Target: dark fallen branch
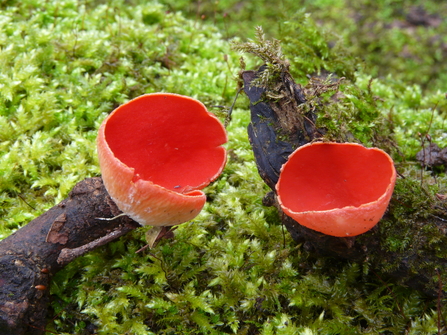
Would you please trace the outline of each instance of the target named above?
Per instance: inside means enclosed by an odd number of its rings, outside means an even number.
[[[44,332],[46,321],[46,316],[50,297],[49,288],[51,277],[71,261],[87,252],[116,239],[140,225],[126,216],[120,216],[121,213],[109,196],[103,185],[101,178],[89,178],[77,184],[66,199],[26,225],[7,238],[0,242],[0,335],[40,334]]]
[[[388,227],[381,229],[376,227],[364,234],[354,237],[335,237],[323,234],[305,227],[283,213],[277,203],[275,186],[278,181],[281,167],[287,160],[289,155],[298,147],[323,137],[325,129],[318,129],[315,124],[321,106],[308,106],[302,109],[296,107],[305,104],[305,89],[296,84],[288,72],[282,74],[274,88],[274,93],[251,83],[265,68],[261,67],[259,71],[243,71],[244,90],[250,101],[251,119],[248,131],[258,170],[260,175],[272,191],[264,197],[264,206],[277,206],[282,221],[295,241],[302,244],[316,255],[333,257],[358,262],[367,262],[375,273],[382,278],[390,278],[398,283],[412,287],[432,296],[437,296],[439,269],[444,269],[447,264],[447,236],[447,212],[446,208],[434,209],[441,215],[428,214],[424,216],[414,214],[414,203],[407,204],[401,190],[394,195],[383,221],[388,221]],[[390,245],[393,241],[404,245],[404,238],[412,239],[406,248],[391,250]],[[447,277],[441,270],[444,282]],[[411,194],[411,188],[403,191]],[[295,118],[287,117],[294,112]],[[418,181],[410,185],[421,185]],[[439,242],[429,244],[430,240]]]

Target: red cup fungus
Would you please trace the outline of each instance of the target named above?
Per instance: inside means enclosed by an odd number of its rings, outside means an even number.
[[[99,161],[104,184],[109,194],[121,211],[142,225],[163,226],[172,226],[188,221],[197,216],[205,204],[206,196],[201,190],[220,175],[226,163],[226,152],[222,145],[227,142],[226,131],[222,124],[213,114],[209,113],[202,103],[189,97],[168,93],[155,93],[141,96],[122,105],[113,111],[104,121],[100,127],[97,142]]]
[[[393,192],[396,178],[396,172],[391,157],[382,150],[375,148],[367,148],[359,144],[351,143],[316,142],[302,146],[292,153],[286,163],[282,166],[280,176],[276,188],[279,203],[284,213],[302,225],[325,234],[339,237],[356,236],[369,230],[377,224],[382,217],[387,207]]]

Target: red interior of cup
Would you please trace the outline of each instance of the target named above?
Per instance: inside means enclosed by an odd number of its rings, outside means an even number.
[[[141,179],[148,180],[163,187],[179,192],[186,192],[192,189],[200,188],[216,178],[221,171],[225,162],[225,150],[221,145],[227,141],[226,133],[218,119],[206,110],[205,106],[196,100],[187,97],[171,94],[152,94],[140,97],[118,108],[109,119],[105,128],[105,138],[113,154],[122,162],[135,170],[134,181]]]
[[[281,198],[284,205],[298,212],[307,211],[320,211],[349,206],[359,207],[363,204],[375,201],[384,194],[389,184],[394,169],[388,157],[381,150],[368,149],[360,145],[321,143],[303,148],[290,157],[286,167],[281,171]]]

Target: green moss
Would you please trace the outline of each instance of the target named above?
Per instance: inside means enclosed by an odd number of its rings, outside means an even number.
[[[400,150],[394,152],[398,170],[408,178],[399,180],[389,214],[399,222],[386,242],[388,250],[418,253],[433,247],[439,257],[445,257],[445,242],[432,223],[419,228],[430,238],[422,244],[404,224],[434,218],[433,205],[445,206],[435,198],[435,193],[446,194],[444,174],[434,176],[424,171],[423,188],[420,181],[421,171],[412,159],[421,145],[418,134],[430,134],[440,145],[445,144],[444,128],[445,108],[442,85],[428,93],[417,84],[408,85],[397,78],[387,77],[373,80],[356,66],[357,61],[347,54],[346,48],[359,49],[358,45],[342,41],[356,32],[345,1],[315,1],[307,6],[321,9],[310,16],[296,11],[301,3],[294,2],[289,16],[286,10],[288,1],[263,5],[237,1],[245,9],[238,14],[235,1],[203,2],[200,11],[194,3],[178,1],[168,7],[150,2],[130,1],[97,2],[68,0],[53,2],[35,0],[2,2],[0,44],[0,239],[5,237],[65,197],[77,181],[99,174],[95,151],[96,131],[104,117],[119,104],[143,93],[166,91],[194,96],[209,105],[230,105],[235,94],[238,57],[225,39],[239,29],[245,41],[245,32],[253,33],[254,20],[238,20],[231,27],[219,29],[221,10],[227,10],[230,16],[225,19],[263,17],[265,31],[275,25],[286,58],[290,59],[292,73],[303,84],[307,83],[306,75],[326,70],[348,78],[339,89],[346,96],[326,106],[326,115],[320,121],[335,135],[348,132],[367,145],[390,146],[384,139],[394,136]],[[145,243],[145,229],[140,229],[73,262],[55,276],[51,288],[54,313],[47,327],[49,331],[60,334],[82,334],[93,328],[99,334],[384,334],[430,334],[438,332],[437,303],[395,282],[386,282],[372,271],[369,265],[316,257],[294,242],[282,225],[275,209],[262,207],[262,197],[268,190],[258,174],[246,132],[249,119],[246,98],[238,100],[229,128],[228,163],[222,176],[206,189],[208,201],[200,216],[178,228],[173,240],[162,240],[154,250],[136,253]],[[337,37],[324,32],[316,23],[322,17],[336,19],[342,16],[347,35]],[[193,19],[189,20],[172,10],[177,4],[192,9]],[[432,264],[420,263],[412,271],[433,271]],[[382,7],[384,19],[390,20],[389,6]],[[331,92],[321,95],[323,105],[330,101]],[[215,13],[216,25],[206,23]],[[247,59],[248,65],[255,67],[257,60]],[[197,15],[207,11],[204,23]],[[380,58],[370,50],[369,60]],[[383,221],[380,227],[386,228],[390,221]],[[398,45],[402,45],[404,36],[399,36]],[[389,130],[389,119],[395,126]],[[324,23],[333,27],[331,19]],[[244,31],[239,24],[250,27]],[[442,298],[442,313],[446,313]]]
[[[252,3],[235,0],[221,0],[217,2],[207,2],[162,0],[173,10],[181,10],[194,20],[199,20],[211,23],[223,31],[226,38],[237,36],[245,40],[247,36],[253,37],[253,26],[263,25],[266,34],[276,37],[284,42],[288,33],[307,36],[313,26],[301,26],[303,13],[312,13],[306,20],[313,20],[330,32],[325,34],[329,37],[323,44],[316,36],[322,32],[314,32],[304,45],[294,44],[293,37],[286,42],[292,47],[286,52],[291,60],[295,58],[301,63],[300,55],[312,50],[319,59],[308,58],[307,67],[295,71],[307,71],[310,66],[311,73],[323,63],[328,53],[338,53],[342,58],[347,56],[346,51],[362,60],[356,67],[347,68],[342,66],[335,72],[350,71],[361,68],[375,77],[385,78],[390,76],[408,84],[420,84],[423,90],[431,92],[447,90],[445,65],[446,49],[447,24],[443,18],[447,9],[447,5],[434,0],[399,1],[391,0],[364,0],[360,1],[336,0],[306,0],[298,2],[293,0],[284,0],[277,2]],[[420,24],[416,24],[407,18],[412,15],[420,20]],[[340,42],[341,50],[333,47],[336,42]],[[297,28],[290,31],[290,27]]]

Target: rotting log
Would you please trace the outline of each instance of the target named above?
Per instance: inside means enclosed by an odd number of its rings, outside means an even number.
[[[447,281],[447,276],[444,270],[447,264],[447,225],[447,211],[445,206],[440,210],[441,214],[415,218],[411,217],[412,208],[407,208],[408,223],[416,236],[414,239],[415,243],[402,250],[390,250],[387,243],[388,232],[378,228],[380,223],[368,232],[354,237],[334,237],[307,228],[284,214],[277,202],[275,186],[278,181],[281,168],[293,151],[300,146],[323,138],[326,130],[317,128],[316,121],[324,106],[311,106],[298,110],[298,106],[306,103],[306,89],[296,84],[288,71],[284,71],[278,78],[273,92],[252,83],[266,67],[262,66],[258,71],[243,71],[241,75],[245,92],[250,102],[251,121],[248,127],[248,135],[254,154],[259,174],[272,191],[266,194],[263,200],[264,206],[275,206],[278,210],[282,222],[295,241],[318,257],[332,257],[360,263],[369,263],[368,267],[381,279],[390,279],[399,284],[418,290],[431,297],[439,296],[442,283]],[[405,205],[398,195],[391,201],[389,209],[382,220],[395,221],[392,212],[394,207]],[[436,244],[437,249],[429,244],[433,230],[436,239],[444,241]],[[430,226],[429,233],[424,232],[424,226]],[[397,228],[393,233],[399,235]],[[270,93],[274,98],[269,98]],[[349,139],[351,134],[346,134]]]
[[[121,212],[109,196],[100,177],[86,179],[76,184],[66,199],[29,223],[4,240],[0,242],[0,335],[42,334],[45,328],[47,311],[50,298],[49,287],[52,276],[70,262],[84,253],[118,238],[140,225],[126,216],[119,216]],[[115,218],[109,221],[104,218]]]

